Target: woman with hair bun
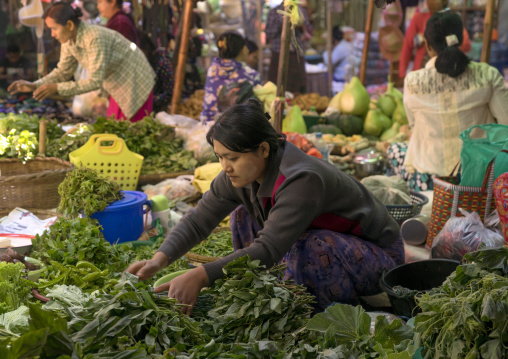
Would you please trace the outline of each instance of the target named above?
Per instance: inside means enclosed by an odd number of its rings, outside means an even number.
[[[134,44],[118,32],[100,26],[88,24],[79,20],[83,13],[79,7],[75,9],[68,3],[58,2],[47,8],[43,16],[47,27],[51,30],[51,36],[60,42],[61,46],[60,59],[56,68],[46,76],[34,82],[20,80],[13,83],[8,87],[8,91],[13,94],[19,92],[33,92],[34,99],[41,101],[52,95],[72,96],[90,92],[102,88],[110,94],[107,116],[114,116],[117,120],[128,119],[133,122],[141,120],[146,115],[151,113],[153,108],[153,89],[155,82],[155,74],[142,51]],[[72,77],[75,73],[79,62],[89,73],[89,78],[72,81]]]
[[[269,268],[281,261],[287,265],[285,277],[305,286],[316,298],[316,311],[321,311],[334,302],[357,304],[358,296],[380,293],[379,282],[382,272],[404,263],[404,249],[398,224],[387,211],[386,207],[379,201],[359,182],[327,162],[308,155],[286,140],[284,135],[276,132],[258,100],[251,99],[228,108],[210,128],[207,138],[222,166],[222,171],[212,182],[210,189],[190,212],[182,218],[169,234],[152,259],[134,263],[126,270],[143,280],[153,277],[158,271],[179,258],[205,239],[229,213],[235,253],[191,270],[167,283],[154,289],[157,293],[168,290],[168,295],[189,306],[182,309],[189,315],[201,289],[223,276],[223,267],[236,258],[247,255]]]
[[[425,33],[426,48],[431,58],[423,69],[409,73],[405,79],[403,100],[412,134],[405,156],[406,148],[394,144],[389,150],[389,155],[395,165],[395,172],[409,182],[411,188],[418,190],[432,189],[432,175],[445,176],[449,175],[460,160],[462,142],[459,136],[461,132],[475,125],[494,123],[508,125],[508,93],[502,76],[497,69],[485,63],[472,62],[459,48],[463,41],[463,26],[460,16],[451,11],[436,12],[427,22]]]
[[[218,96],[223,86],[233,82],[239,82],[248,81],[254,86],[261,83],[261,77],[257,71],[247,66],[245,62],[249,53],[244,37],[236,31],[227,31],[220,35],[217,40],[217,45],[219,52],[219,57],[214,58],[210,67],[208,70],[204,90],[203,110],[200,116],[200,120],[204,122],[213,121],[219,112],[217,104],[218,102]]]

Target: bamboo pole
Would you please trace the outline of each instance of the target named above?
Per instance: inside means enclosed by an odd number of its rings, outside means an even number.
[[[368,56],[368,50],[370,42],[371,32],[373,19],[374,7],[374,0],[369,0],[366,24],[365,25],[365,34],[364,45],[362,55],[362,60],[360,66],[359,79],[365,86],[365,78],[366,68]]]
[[[484,19],[484,23],[481,58],[481,62],[489,63],[490,56],[491,42],[492,30],[493,18],[494,14],[495,0],[488,0],[486,7],[486,10]]]
[[[258,47],[258,71],[261,76],[262,79],[263,77],[263,60],[264,54],[263,47],[261,39],[261,35],[262,31],[261,27],[262,23],[262,12],[261,1],[263,0],[255,0],[256,2],[257,25],[257,34],[256,38]]]
[[[179,49],[178,61],[175,73],[175,82],[173,94],[171,104],[171,114],[175,114],[176,108],[181,99],[182,92],[185,74],[185,67],[187,59],[189,41],[192,22],[193,6],[194,0],[185,0],[184,6],[183,19],[182,32],[181,37],[181,41]]]
[[[327,52],[328,60],[327,58],[328,64],[328,93],[330,97],[333,95],[332,80],[333,82],[333,66],[332,61],[333,41],[332,11],[332,3],[331,5],[332,0],[326,0],[327,10]]]
[[[46,151],[47,131],[47,125],[48,121],[46,120],[40,120],[39,125],[39,154],[44,155]]]
[[[284,15],[281,39],[281,45],[278,68],[277,83],[277,98],[285,98],[289,57],[291,32],[290,29],[290,22],[289,17]],[[281,132],[284,109],[286,107],[282,104],[279,106],[275,106],[276,110],[275,111],[274,127],[277,132]],[[287,14],[290,10],[288,6],[285,6],[284,10]],[[277,102],[281,100],[276,99]]]

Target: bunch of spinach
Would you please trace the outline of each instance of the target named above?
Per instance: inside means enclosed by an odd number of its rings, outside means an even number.
[[[64,160],[69,161],[69,154],[74,151],[85,145],[93,133],[93,125],[88,125],[88,124],[79,127],[75,132],[67,134],[67,135],[53,139],[49,140],[46,150],[46,156],[51,157],[56,157]]]
[[[153,289],[142,283],[137,282],[137,277],[126,273],[120,280],[118,284],[108,292],[95,293],[85,305],[72,306],[68,300],[59,302],[61,308],[56,311],[69,321],[68,332],[73,342],[77,344],[84,355],[104,355],[127,350],[141,350],[148,354],[154,354],[154,357],[162,357],[164,352],[177,352],[191,348],[196,345],[204,343],[204,338],[197,322],[182,314],[175,300],[164,296],[159,296],[153,293]],[[47,306],[48,311],[52,309],[51,301]]]
[[[490,249],[484,248],[474,252],[464,255],[464,264],[460,265],[447,279],[441,286],[423,294],[416,301],[423,311],[415,317],[415,348],[422,347],[423,358],[505,358],[508,354],[508,248],[502,248]]]
[[[192,249],[192,253],[207,256],[218,257],[222,257],[227,255],[233,252],[232,235],[231,231],[227,230],[222,231],[210,234],[207,239],[203,241]]]
[[[81,218],[69,219],[61,217],[48,230],[44,231],[42,235],[37,235],[32,240],[33,248],[31,253],[31,257],[47,262],[52,261],[65,265],[75,265],[80,261],[86,260],[93,263],[102,270],[107,268],[110,263],[116,265],[120,260],[118,253],[110,243],[105,240],[100,230],[100,226],[97,220],[88,218]]]
[[[0,314],[8,312],[16,309],[24,303],[30,292],[30,282],[23,278],[25,274],[24,270],[25,268],[24,264],[20,263],[11,263],[0,261]]]
[[[68,173],[63,181],[59,186],[58,191],[61,197],[60,202],[58,207],[58,211],[74,218],[82,214],[89,216],[94,213],[102,211],[110,204],[118,200],[122,199],[123,196],[118,183],[102,176],[96,170],[85,167],[77,167]]]
[[[283,266],[279,265],[267,270],[260,266],[259,260],[252,261],[246,256],[234,260],[223,269],[225,277],[216,281],[214,285],[208,292],[214,296],[215,303],[214,308],[207,313],[207,317],[202,322],[207,328],[211,328],[213,336],[217,342],[240,343],[263,340],[283,341],[291,339],[291,335],[303,327],[311,314],[314,297],[307,293],[304,287],[279,280],[278,276],[282,274]]]
[[[19,114],[10,113],[8,114],[0,114],[0,134],[6,134],[13,129],[17,130],[19,132],[26,130],[34,134],[37,138],[39,137],[40,121],[45,119],[47,122],[46,129],[46,133],[48,140],[56,139],[62,136],[64,132],[60,126],[58,126],[58,121],[54,119],[39,118],[37,115]]]

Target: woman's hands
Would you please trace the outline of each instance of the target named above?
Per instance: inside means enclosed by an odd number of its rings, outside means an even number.
[[[154,256],[151,260],[145,260],[133,263],[126,270],[126,271],[139,277],[140,280],[145,280],[151,278],[161,269],[167,266],[169,261],[167,256],[161,252],[156,252]]]
[[[190,305],[181,308],[183,313],[190,316],[191,313],[196,302],[201,289],[209,285],[209,281],[208,276],[203,266],[199,266],[175,278],[169,282],[161,285],[153,289],[156,293],[168,290],[168,297],[175,298],[181,304],[185,304]]]
[[[33,92],[33,96],[35,100],[40,101],[42,101],[48,97],[52,96],[53,95],[58,94],[58,91],[57,84],[53,83],[54,84],[49,84],[43,85],[38,88]]]
[[[11,84],[7,89],[7,91],[11,94],[15,94],[21,92],[32,92],[36,90],[36,86],[34,83],[24,80],[19,80],[12,83]]]

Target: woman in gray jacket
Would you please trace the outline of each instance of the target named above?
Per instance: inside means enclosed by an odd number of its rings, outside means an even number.
[[[233,106],[224,113],[208,132],[207,139],[214,149],[223,170],[213,181],[209,190],[195,208],[175,226],[152,259],[131,264],[127,271],[138,276],[143,280],[154,276],[157,271],[179,258],[208,236],[215,227],[232,211],[231,225],[235,250],[232,254],[194,269],[157,288],[156,292],[168,290],[170,296],[189,306],[183,312],[190,313],[201,289],[223,276],[222,268],[233,259],[247,255],[269,267],[282,261],[287,264],[285,277],[305,286],[317,299],[316,310],[322,310],[333,302],[356,303],[358,296],[378,293],[381,272],[404,262],[404,250],[398,225],[381,202],[374,198],[364,186],[329,163],[308,155],[290,143],[272,127],[259,102],[251,99],[247,103]]]

